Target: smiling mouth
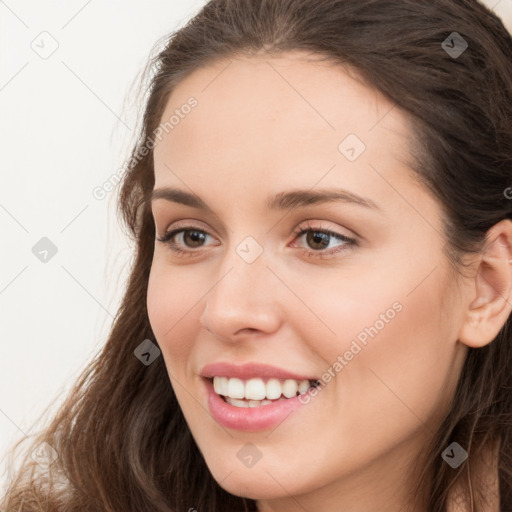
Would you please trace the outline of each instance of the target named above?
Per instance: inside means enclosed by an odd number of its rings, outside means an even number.
[[[278,401],[287,400],[306,393],[310,389],[319,386],[319,380],[305,380],[266,378],[253,378],[246,380],[233,377],[215,376],[209,379],[213,386],[215,393],[219,395],[222,399],[230,405],[237,407],[244,408],[265,406]]]

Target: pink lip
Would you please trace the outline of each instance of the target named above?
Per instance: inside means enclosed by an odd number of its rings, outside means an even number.
[[[208,405],[213,418],[220,424],[227,428],[248,431],[256,431],[272,427],[279,424],[287,418],[291,413],[304,405],[299,401],[299,397],[276,401],[273,403],[252,408],[242,408],[233,406],[224,401],[225,400],[214,391],[212,381],[205,377],[203,381],[206,387]]]
[[[219,362],[206,365],[201,371],[200,375],[207,378],[211,378],[215,376],[234,377],[244,380],[255,378],[275,378],[283,380],[286,379],[294,379],[298,381],[305,380],[317,380],[317,377],[311,376],[303,376],[289,372],[289,371],[268,365],[256,363],[249,363],[241,365],[236,365],[226,362]]]

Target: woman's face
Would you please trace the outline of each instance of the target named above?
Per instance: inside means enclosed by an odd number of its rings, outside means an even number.
[[[152,201],[157,237],[182,228],[167,243],[156,240],[147,298],[150,321],[186,421],[214,478],[230,493],[259,500],[263,510],[354,510],[366,510],[363,503],[383,503],[382,510],[393,510],[410,488],[407,478],[450,401],[465,355],[465,347],[456,341],[463,313],[443,249],[441,211],[437,202],[414,179],[408,163],[411,130],[405,117],[392,103],[348,74],[342,67],[309,59],[296,51],[277,57],[256,56],[216,62],[189,75],[174,90],[163,114],[154,152],[156,198]],[[320,388],[290,398],[310,386],[301,380],[321,382]],[[321,199],[325,193],[338,194],[338,198]],[[162,192],[165,188],[181,191],[181,195]],[[199,201],[192,205],[190,193]]]

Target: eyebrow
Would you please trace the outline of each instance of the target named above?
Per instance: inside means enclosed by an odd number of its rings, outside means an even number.
[[[306,190],[299,189],[279,193],[270,198],[266,203],[266,207],[272,210],[290,210],[317,204],[331,202],[338,202],[349,203],[359,205],[370,209],[381,210],[381,208],[372,200],[342,189],[328,189]],[[164,199],[168,201],[177,203],[203,210],[213,214],[213,210],[198,196],[183,190],[168,187],[164,187],[153,190],[151,197],[151,202],[158,199]]]

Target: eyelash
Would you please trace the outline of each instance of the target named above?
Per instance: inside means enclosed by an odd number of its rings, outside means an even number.
[[[321,233],[337,239],[346,243],[327,252],[323,250],[312,250],[304,249],[304,252],[309,256],[320,258],[329,257],[339,252],[353,248],[357,245],[357,241],[354,239],[333,231],[326,229],[317,228],[312,226],[308,223],[306,227],[299,227],[292,232],[297,238],[309,232]],[[163,237],[156,239],[165,244],[176,254],[183,256],[189,256],[198,251],[193,249],[187,250],[180,247],[172,240],[176,235],[182,232],[191,231],[211,236],[208,232],[193,226],[183,226],[165,233]]]

